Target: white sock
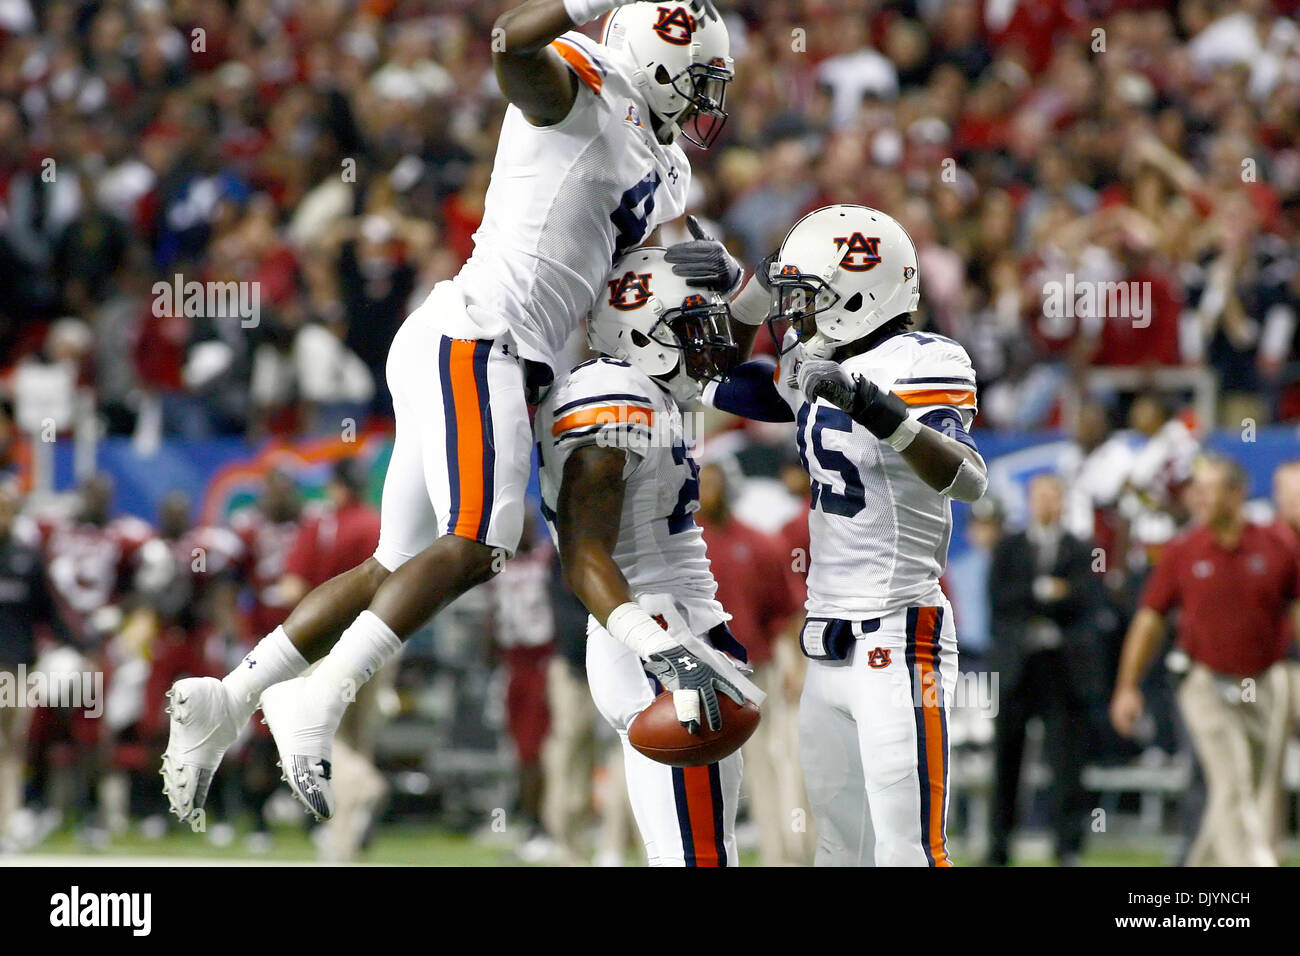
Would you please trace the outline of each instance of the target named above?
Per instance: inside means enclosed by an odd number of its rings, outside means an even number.
[[[336,709],[340,712],[355,698],[360,686],[368,680],[389,660],[401,650],[402,642],[392,630],[376,615],[367,610],[362,612],[310,675],[305,678],[310,693],[332,710]]]
[[[244,720],[248,719],[257,707],[262,693],[272,685],[295,677],[308,667],[308,662],[290,641],[282,626],[277,628],[261,640],[222,681],[233,707],[239,708]]]

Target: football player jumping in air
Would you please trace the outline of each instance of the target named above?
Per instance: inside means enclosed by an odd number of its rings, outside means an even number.
[[[662,249],[643,247],[620,259],[588,322],[588,343],[602,356],[579,365],[548,394],[536,417],[544,514],[551,523],[568,583],[588,609],[587,672],[596,706],[622,739],[628,791],[651,866],[724,866],[737,864],[734,830],[741,775],[739,751],[713,764],[679,769],[652,761],[629,745],[627,733],[632,720],[654,700],[658,684],[673,691],[678,718],[690,728],[720,728],[719,695],[761,703],[764,695],[734,667],[747,656],[726,625],[729,616],[718,602],[702,534],[692,515],[698,508],[698,469],[689,452],[679,405],[698,399],[703,384],[721,379],[736,360],[726,300],[714,293],[701,292],[673,273]]]
[[[203,803],[222,756],[260,702],[294,795],[321,819],[332,815],[330,746],[348,700],[430,616],[464,591],[492,576],[520,539],[532,441],[527,407],[551,380],[554,357],[602,292],[612,261],[648,239],[659,224],[683,215],[691,171],[679,137],[709,146],[725,121],[724,94],[733,72],[726,29],[709,0],[618,5],[610,0],[527,0],[496,21],[493,64],[508,106],[473,255],[454,279],[440,283],[402,325],[391,346],[386,373],[396,413],[396,438],[383,489],[381,538],[373,558],[317,587],[224,678],[180,680],[170,691],[171,732],[162,771],[172,810],[187,821]],[[739,285],[742,273],[718,243],[700,237],[678,249],[678,265],[726,295]],[[611,11],[599,44],[572,29]],[[321,662],[309,676],[300,676],[312,660]]]
[[[800,705],[800,747],[809,799],[818,827],[818,865],[862,865],[875,864],[951,866],[946,847],[949,707],[957,676],[957,646],[951,606],[939,588],[952,528],[950,500],[975,501],[987,487],[986,467],[968,432],[976,407],[975,375],[964,348],[943,336],[909,330],[919,298],[918,262],[912,239],[892,217],[861,205],[834,205],[815,210],[797,222],[755,278],[771,287],[772,322],[788,323],[776,372],[757,361],[740,366],[726,382],[709,384],[704,398],[716,407],[753,418],[796,421],[799,455],[812,480],[807,615],[800,643],[810,662]]]

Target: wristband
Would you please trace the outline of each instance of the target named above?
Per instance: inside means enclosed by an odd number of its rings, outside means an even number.
[[[564,0],[564,9],[574,25],[580,26],[597,18],[623,4],[627,0]]]
[[[749,326],[761,326],[766,320],[770,312],[771,296],[754,275],[730,303],[730,314],[740,323]]]
[[[919,432],[921,426],[910,418],[907,405],[894,393],[881,389],[868,379],[857,375],[855,383],[855,393],[850,415],[857,422],[865,427],[876,437],[900,451],[907,447]]]
[[[635,602],[627,602],[613,609],[606,620],[605,629],[617,640],[634,651],[645,661],[650,655],[675,647],[679,642],[671,637],[668,631]]]
[[[914,419],[908,417],[903,420],[895,431],[883,440],[896,451],[901,452],[908,447],[918,434],[923,426]]]

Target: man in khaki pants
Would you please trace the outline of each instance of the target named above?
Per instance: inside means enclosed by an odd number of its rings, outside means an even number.
[[[1276,741],[1289,711],[1287,677],[1281,664],[1291,635],[1288,615],[1295,617],[1300,586],[1300,559],[1278,530],[1248,523],[1243,510],[1248,484],[1245,474],[1235,462],[1220,457],[1197,461],[1187,499],[1196,525],[1167,545],[1145,587],[1140,607],[1126,636],[1110,715],[1117,732],[1131,736],[1144,707],[1138,684],[1161,643],[1165,616],[1176,607],[1181,609],[1178,641],[1194,663],[1179,692],[1179,705],[1207,780],[1208,800],[1201,826],[1188,858],[1189,865],[1276,865],[1268,822],[1282,785]]]

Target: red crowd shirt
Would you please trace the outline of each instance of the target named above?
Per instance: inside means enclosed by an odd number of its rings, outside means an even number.
[[[718,585],[717,598],[732,616],[729,626],[733,634],[747,650],[752,664],[763,665],[773,657],[772,640],[783,622],[799,608],[790,587],[788,566],[790,559],[780,541],[734,519],[718,524],[706,522],[697,511],[696,517],[707,544],[711,568]]]
[[[1300,593],[1300,556],[1275,529],[1247,524],[1235,548],[1230,550],[1221,545],[1204,526],[1185,533],[1168,544],[1144,589],[1142,605],[1164,615],[1177,606],[1182,611],[1177,634],[1181,645],[1193,659],[1216,672],[1232,675],[1257,674],[1285,656],[1290,638],[1289,608]]]
[[[302,578],[314,587],[360,564],[372,555],[378,543],[380,530],[380,516],[375,509],[367,505],[353,503],[338,509],[329,509],[307,519],[300,529],[285,563],[285,572]]]

